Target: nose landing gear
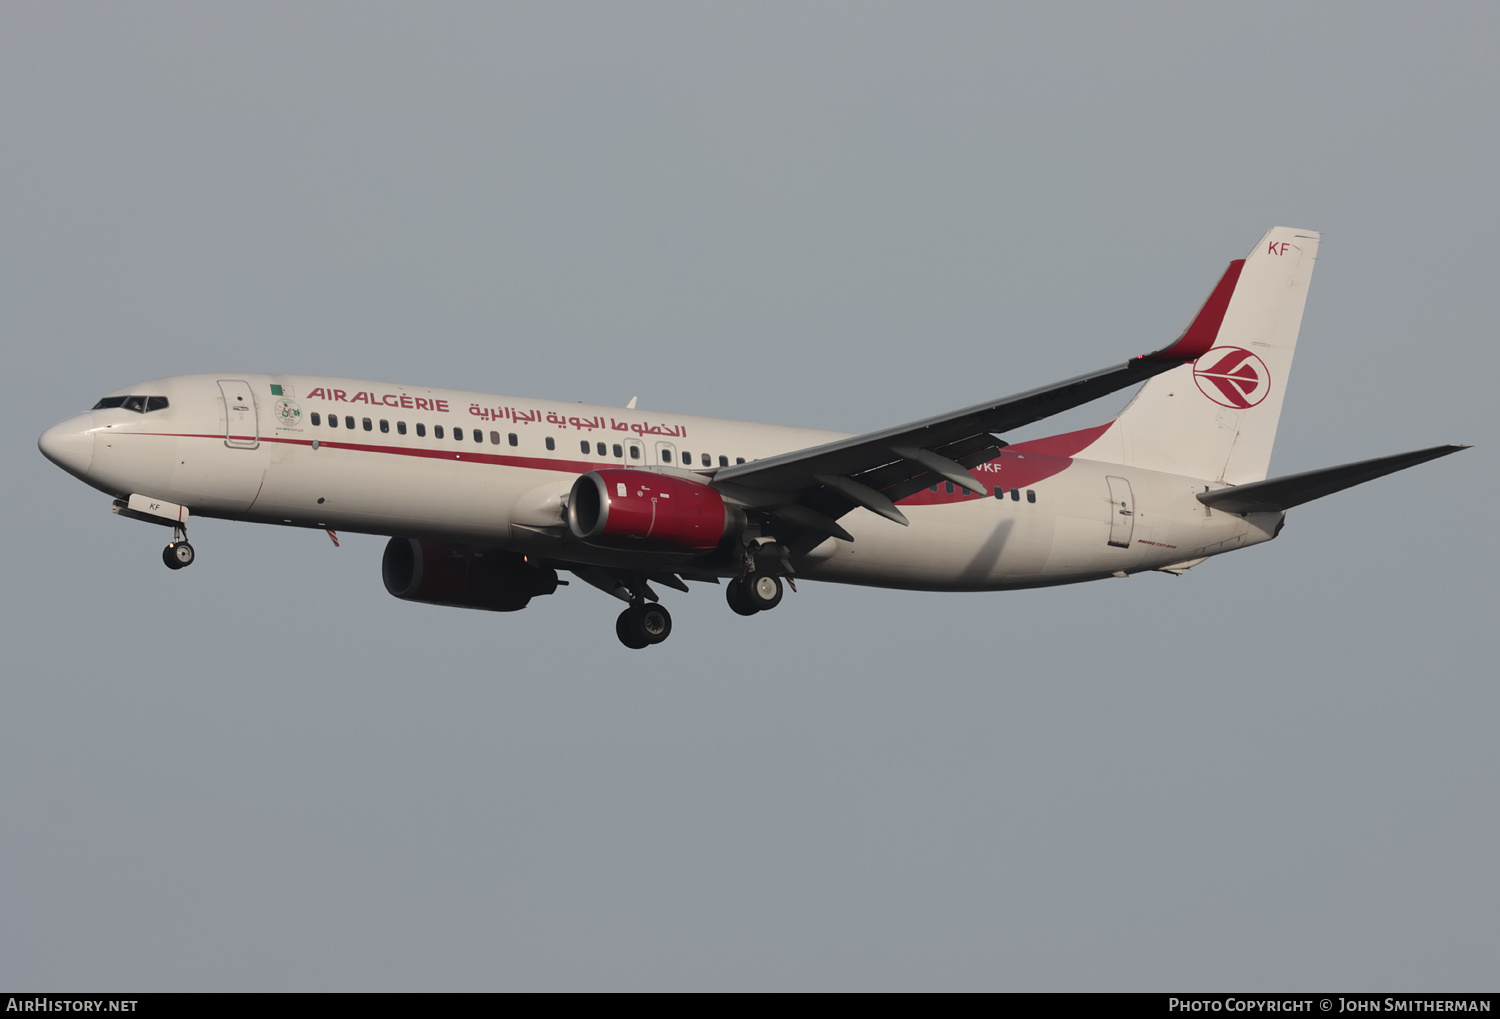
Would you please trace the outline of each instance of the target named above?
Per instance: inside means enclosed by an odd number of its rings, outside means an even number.
[[[195,552],[192,546],[187,542],[185,528],[174,527],[174,538],[164,549],[162,554],[163,562],[169,569],[178,570],[191,565],[195,559]]]
[[[618,638],[627,648],[640,649],[663,642],[671,634],[672,622],[670,614],[664,606],[652,603],[642,603],[629,607],[617,618],[616,629]]]
[[[163,561],[169,569],[177,570],[190,565],[194,562],[195,556],[194,548],[185,540],[172,542],[165,547],[162,554]]]

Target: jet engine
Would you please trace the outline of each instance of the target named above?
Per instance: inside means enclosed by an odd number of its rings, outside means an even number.
[[[743,511],[726,503],[718,491],[704,483],[677,476],[644,470],[607,468],[583,474],[575,482],[568,498],[567,517],[570,532],[577,538],[594,544],[634,548],[646,547],[676,551],[705,551],[717,547],[724,537],[739,532],[745,523]]]
[[[387,543],[382,562],[382,578],[388,593],[405,600],[494,611],[514,611],[524,608],[533,596],[553,594],[559,583],[555,570],[530,563],[522,554],[491,547],[455,544],[394,537]]]

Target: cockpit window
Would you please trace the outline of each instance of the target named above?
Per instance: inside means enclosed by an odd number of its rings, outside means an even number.
[[[118,408],[143,413],[165,409],[169,406],[168,398],[164,396],[129,395],[107,397],[100,399],[92,409],[97,410]]]

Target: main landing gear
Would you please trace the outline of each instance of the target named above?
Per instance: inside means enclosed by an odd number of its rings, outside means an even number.
[[[670,635],[672,627],[671,615],[666,608],[658,604],[646,602],[629,607],[618,617],[616,625],[617,636],[627,648],[642,649],[650,645],[662,643]]]
[[[178,570],[191,565],[195,559],[195,552],[192,546],[187,542],[185,528],[176,527],[174,531],[174,538],[164,549],[162,555],[163,561],[169,569]]]
[[[641,649],[664,642],[672,632],[672,617],[665,607],[649,599],[650,591],[643,583],[630,588],[631,606],[620,614],[616,623],[616,634],[621,643],[630,649]],[[727,602],[736,613],[747,616],[774,608],[781,603],[784,591],[782,577],[769,571],[753,570],[745,576],[730,581],[726,588]],[[613,590],[619,597],[627,597],[622,584]]]
[[[758,571],[729,582],[726,588],[726,599],[732,610],[741,615],[746,616],[775,608],[783,598],[783,586],[780,578],[773,574]]]

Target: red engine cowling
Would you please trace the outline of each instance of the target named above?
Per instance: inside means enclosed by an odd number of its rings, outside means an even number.
[[[442,605],[500,611],[515,611],[525,607],[533,596],[553,594],[559,582],[555,570],[530,563],[521,554],[491,547],[439,543],[407,538],[391,538],[387,545],[382,560],[382,576],[387,592],[401,599]]]
[[[629,469],[604,469],[581,475],[573,485],[568,502],[567,519],[573,536],[595,544],[631,547],[652,547],[683,551],[701,551],[715,548],[725,536],[743,526],[743,514],[725,503],[720,493],[706,484],[652,471]]]

